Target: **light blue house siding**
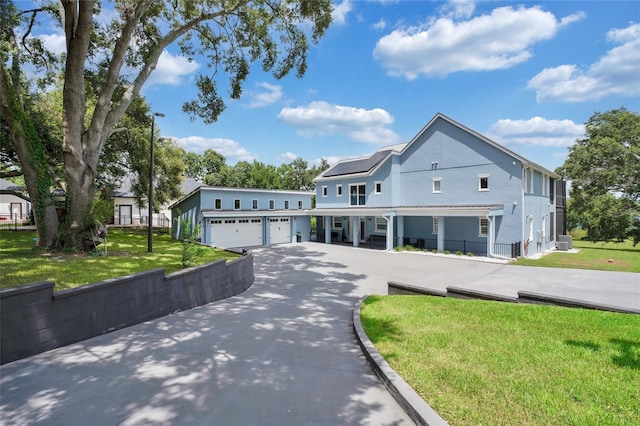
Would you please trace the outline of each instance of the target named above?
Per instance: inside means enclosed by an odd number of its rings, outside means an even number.
[[[311,232],[310,213],[312,192],[212,187],[201,186],[171,207],[173,221],[172,236],[179,239],[185,222],[191,231],[195,230],[197,224],[200,240],[205,244],[228,248],[258,246],[309,240]]]
[[[554,198],[549,192],[558,176],[441,114],[437,114],[408,144],[382,148],[371,156],[345,160],[336,164],[317,178],[317,200],[315,214],[323,217],[323,232],[319,232],[327,243],[336,239],[336,230],[343,230],[344,239],[356,245],[383,239],[387,249],[408,244],[445,251],[484,252],[489,255],[512,255],[507,246],[521,242],[520,253],[528,255],[553,248],[553,226]],[[350,194],[355,184],[359,198],[355,204]]]

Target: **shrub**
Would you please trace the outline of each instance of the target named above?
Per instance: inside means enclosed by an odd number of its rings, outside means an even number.
[[[461,256],[463,254],[462,251],[458,250],[455,254],[459,256]]]
[[[445,249],[444,254],[446,254],[446,255],[451,253],[450,250],[446,250]]]
[[[469,257],[473,257],[474,256],[473,252],[468,252],[467,255]]]

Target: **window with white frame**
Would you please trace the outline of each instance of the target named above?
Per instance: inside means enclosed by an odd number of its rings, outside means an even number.
[[[378,181],[374,183],[375,193],[376,195],[380,195],[382,192],[382,183],[379,181]]]
[[[342,217],[336,216],[334,216],[333,219],[333,228],[342,228],[343,223],[342,222]]]
[[[269,202],[269,210],[274,210],[275,208],[275,201],[274,199],[270,199]]]
[[[215,198],[214,201],[214,209],[217,210],[221,210],[222,208],[222,199],[220,198]]]
[[[241,200],[239,199],[234,199],[234,209],[236,210],[240,210],[241,208]]]
[[[289,200],[284,200],[284,210],[289,210]]]
[[[366,205],[366,184],[353,184],[349,185],[350,193],[350,206],[362,206]]]
[[[438,234],[438,217],[433,217],[432,220],[432,234]]]
[[[258,210],[258,201],[257,199],[253,199],[252,202],[252,210]]]
[[[303,202],[302,200],[298,200],[298,209],[301,210],[303,209]]]
[[[432,185],[432,192],[435,193],[441,193],[441,178],[433,178]]]
[[[336,187],[336,196],[338,197],[342,197],[342,184],[337,184]]]
[[[530,170],[529,183],[529,193],[534,193],[534,171],[532,170]]]
[[[489,222],[487,218],[479,218],[479,236],[488,236]]]
[[[483,175],[478,175],[479,183],[478,191],[489,191],[489,175],[487,174],[481,174]]]
[[[323,185],[322,188],[322,197],[327,197],[328,195],[328,190],[326,185]]]
[[[376,217],[375,220],[375,232],[386,232],[387,230],[387,221],[385,218],[381,217]]]

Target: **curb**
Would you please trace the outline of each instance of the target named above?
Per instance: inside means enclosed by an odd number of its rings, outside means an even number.
[[[376,349],[364,331],[360,319],[360,313],[362,302],[369,296],[364,296],[358,300],[354,307],[353,314],[353,323],[354,333],[363,352],[368,362],[376,374],[388,390],[400,405],[416,424],[421,425],[448,425],[448,423],[443,419],[393,370]]]

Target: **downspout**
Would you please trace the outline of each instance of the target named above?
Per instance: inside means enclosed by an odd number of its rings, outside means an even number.
[[[492,220],[487,212],[484,217],[487,219],[489,227],[488,232],[489,230],[487,237],[489,241],[487,245],[488,247],[488,257],[493,258],[505,260],[514,260],[510,258],[500,255],[494,254],[493,251],[494,243],[495,239],[494,234],[495,230],[494,229]]]
[[[393,233],[392,231],[391,238],[387,238],[386,245],[386,251],[393,251]],[[385,219],[387,223],[387,235],[389,234],[390,226],[390,220],[394,219],[392,218],[394,217],[388,217],[384,215],[380,216]]]

